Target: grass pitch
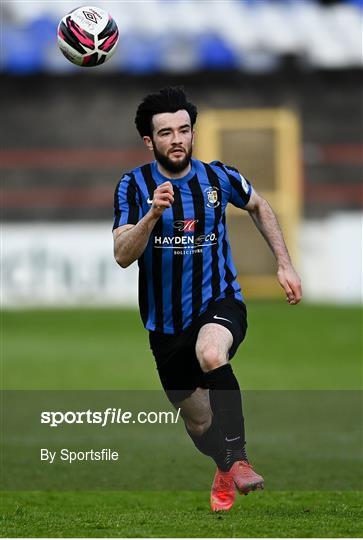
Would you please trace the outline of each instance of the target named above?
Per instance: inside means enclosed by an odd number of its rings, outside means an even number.
[[[341,452],[341,467],[350,474],[345,488],[338,491],[271,490],[238,498],[235,507],[227,515],[214,515],[209,512],[209,491],[168,491],[163,490],[111,491],[68,491],[8,491],[2,493],[0,522],[2,536],[11,537],[274,537],[359,537],[362,533],[362,492],[351,486],[357,461],[357,456],[347,457],[345,449],[350,447],[352,430],[347,428],[339,445]],[[159,389],[160,385],[148,345],[147,336],[141,325],[137,311],[107,310],[50,310],[6,312],[2,314],[3,351],[2,373],[3,389]],[[361,382],[361,314],[358,308],[303,305],[291,308],[283,303],[256,302],[249,305],[249,332],[246,340],[233,360],[233,365],[243,390],[359,390]],[[314,440],[306,456],[307,475],[317,475],[323,463],[331,463],[332,479],[336,473],[336,463],[328,461]],[[258,458],[258,448],[281,444],[285,452],[297,453],[302,447],[299,442],[264,440],[263,434],[259,434],[256,454]],[[142,470],[158,467],[165,475],[170,473],[170,464],[158,463],[156,455],[147,455]],[[280,473],[292,476],[297,472],[293,459],[285,463]],[[207,470],[206,490],[213,477]],[[262,472],[268,481],[270,464]],[[200,462],[205,467],[205,458],[199,456]],[[130,466],[138,468],[137,458]]]
[[[2,522],[4,534],[9,537],[198,537],[361,537],[362,507],[362,495],[354,492],[339,493],[335,492],[291,492],[255,493],[246,497],[240,497],[231,511],[226,514],[211,514],[208,504],[209,492],[119,492],[85,493],[64,492],[60,493],[20,493],[8,495],[4,501]]]
[[[50,310],[6,312],[2,314],[3,348],[3,388],[14,389],[160,389],[160,384],[149,347],[147,333],[143,328],[137,311],[112,309],[106,310]],[[289,306],[281,302],[250,302],[248,306],[249,329],[245,340],[232,361],[234,370],[243,389],[290,389],[359,389],[361,385],[361,312],[359,308],[326,306]]]

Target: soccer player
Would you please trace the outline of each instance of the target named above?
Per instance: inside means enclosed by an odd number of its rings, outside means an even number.
[[[198,450],[213,459],[217,466],[211,493],[211,507],[213,511],[229,510],[234,503],[236,490],[242,494],[264,487],[264,479],[252,469],[246,453],[244,421],[240,389],[230,362],[245,336],[247,325],[246,309],[233,262],[227,234],[225,213],[228,202],[248,212],[270,247],[277,261],[277,278],[284,290],[289,304],[297,304],[302,296],[300,280],[292,265],[278,222],[270,206],[235,168],[216,161],[207,164],[191,158],[197,110],[180,88],[170,87],[146,96],[138,108],[135,121],[138,131],[148,149],[154,154],[155,160],[123,175],[115,190],[114,252],[117,263],[125,268],[138,259],[139,271],[139,305],[142,319],[146,328],[162,385],[170,401],[180,409],[188,433]]]

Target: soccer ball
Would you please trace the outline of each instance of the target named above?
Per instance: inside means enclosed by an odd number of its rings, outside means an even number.
[[[62,18],[58,26],[57,34],[59,47],[65,57],[74,64],[85,67],[97,66],[103,63],[110,58],[115,51],[119,35],[118,28],[113,18],[105,10],[91,6],[84,6],[74,10]]]

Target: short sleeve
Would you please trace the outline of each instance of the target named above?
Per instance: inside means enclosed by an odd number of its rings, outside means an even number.
[[[116,188],[114,198],[114,220],[113,229],[126,224],[136,224],[139,220],[140,207],[139,202],[139,198],[136,181],[133,175],[125,174],[119,182]]]
[[[228,202],[230,202],[235,206],[239,208],[243,208],[249,202],[252,192],[252,186],[250,182],[235,168],[231,166],[226,165],[219,161],[215,161],[210,164],[214,166],[219,170],[224,173],[223,178],[228,181],[230,194],[229,197]]]
[[[243,208],[249,201],[251,196],[252,190],[252,185],[236,168],[225,165],[224,164],[224,168],[228,176],[230,182],[231,188],[229,203],[230,202],[235,206],[239,208]]]

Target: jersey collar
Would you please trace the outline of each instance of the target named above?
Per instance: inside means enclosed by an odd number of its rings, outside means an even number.
[[[151,163],[152,169],[152,174],[155,179],[159,182],[163,183],[164,182],[169,181],[176,185],[186,182],[190,180],[194,177],[195,173],[195,161],[193,158],[191,161],[191,168],[189,172],[184,176],[176,179],[172,179],[167,177],[160,173],[157,166],[156,160],[155,160]]]

